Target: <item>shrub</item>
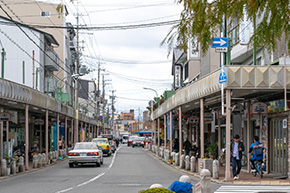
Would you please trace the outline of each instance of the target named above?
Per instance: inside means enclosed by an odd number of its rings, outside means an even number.
[[[139,193],[175,193],[169,190],[170,189],[161,188],[151,188],[151,189],[139,191]]]

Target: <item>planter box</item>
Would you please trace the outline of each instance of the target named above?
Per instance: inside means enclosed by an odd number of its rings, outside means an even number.
[[[213,169],[213,160],[211,159],[199,159],[198,162],[198,171],[199,175],[202,169],[208,169],[210,172],[212,177]]]

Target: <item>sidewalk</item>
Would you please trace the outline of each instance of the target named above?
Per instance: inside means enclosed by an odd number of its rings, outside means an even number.
[[[223,184],[230,184],[249,185],[279,185],[290,186],[290,180],[288,179],[275,179],[275,176],[264,174],[263,178],[261,180],[258,175],[255,177],[250,173],[244,170],[241,171],[239,176],[239,180],[231,180],[226,182],[225,179],[225,167],[219,167],[219,178],[217,179],[211,179],[212,182]],[[150,151],[146,149],[151,155],[166,163],[172,167],[176,169],[184,172],[194,176],[200,178],[199,174],[198,173],[194,173],[184,169],[180,169],[180,167],[170,164],[160,157]]]
[[[62,162],[64,161],[57,160],[56,161],[48,165],[42,166],[39,168],[33,168],[32,162],[29,162],[29,170],[26,170],[20,173],[18,172],[15,174],[11,174],[8,176],[1,176],[1,164],[0,167],[0,180],[14,177],[27,174],[28,173],[29,173],[41,170],[49,167],[61,162]]]

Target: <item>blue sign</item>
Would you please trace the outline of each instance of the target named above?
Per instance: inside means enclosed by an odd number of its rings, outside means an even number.
[[[221,47],[219,48],[224,47],[228,47],[228,38],[226,37],[216,37],[212,39],[214,40],[213,41],[211,46],[212,48],[216,48]]]
[[[224,65],[222,65],[219,77],[219,82],[220,84],[223,83],[227,82],[227,75],[225,71]]]

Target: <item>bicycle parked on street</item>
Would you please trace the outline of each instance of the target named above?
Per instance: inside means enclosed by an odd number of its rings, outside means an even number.
[[[220,166],[225,167],[226,159],[226,148],[223,148],[221,151],[221,152],[218,159],[219,161]],[[245,167],[247,164],[247,156],[243,153],[242,152],[241,165],[243,167]]]

